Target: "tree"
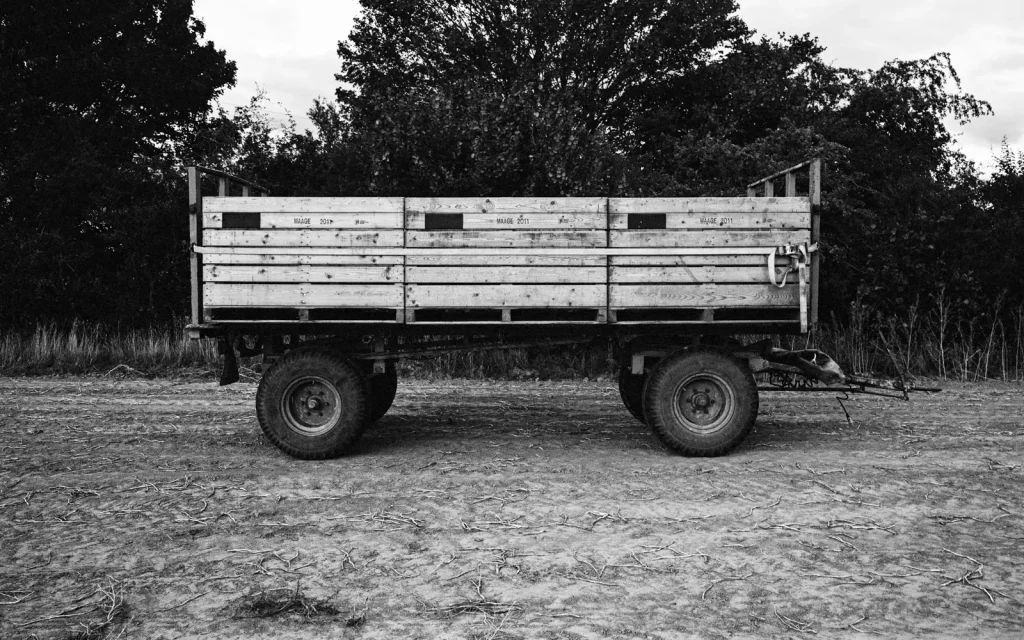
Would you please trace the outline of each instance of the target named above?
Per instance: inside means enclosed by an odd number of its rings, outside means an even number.
[[[833,261],[826,287],[832,311],[840,313],[857,296],[885,314],[896,313],[952,284],[965,284],[961,260],[962,230],[972,225],[977,213],[974,169],[954,146],[944,123],[949,116],[964,122],[991,113],[989,104],[961,91],[959,79],[947,53],[940,53],[923,60],[890,62],[871,72],[849,72],[843,83],[845,90],[835,108],[823,112],[814,127],[824,136],[849,150],[844,162],[829,174],[830,192],[823,218],[823,237],[827,239],[827,254]]]
[[[677,2],[672,0],[629,0],[612,4],[601,0],[458,0],[453,2],[409,0],[367,0],[348,42],[339,45],[342,68],[337,80],[347,84],[337,94],[355,134],[366,141],[377,189],[396,188],[411,195],[441,193],[543,194],[608,193],[619,188],[623,169],[620,149],[631,144],[639,117],[661,106],[651,101],[677,82],[675,77],[707,64],[749,32],[735,13],[734,1]]]
[[[992,176],[980,185],[982,204],[978,216],[965,232],[972,237],[970,261],[978,273],[976,284],[986,299],[992,300],[1001,295],[1007,295],[1007,306],[1012,308],[1024,304],[1024,152],[1013,150],[1004,139]]]
[[[126,297],[110,290],[119,277],[131,278],[124,261],[126,250],[146,252],[154,231],[132,213],[146,207],[164,207],[162,215],[179,215],[169,197],[173,159],[169,157],[170,142],[191,126],[197,126],[209,115],[211,102],[235,77],[235,66],[210,42],[202,42],[206,27],[192,16],[192,0],[98,0],[84,4],[16,0],[0,5],[0,167],[0,251],[10,260],[0,276],[0,287],[19,304],[2,306],[0,323],[59,316],[103,317]],[[153,260],[165,255],[166,248],[153,247]],[[160,300],[162,291],[145,296]]]

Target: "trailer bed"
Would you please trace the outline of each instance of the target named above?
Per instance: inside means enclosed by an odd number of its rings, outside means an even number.
[[[190,167],[190,199],[193,338],[216,337],[224,357],[223,385],[238,381],[238,356],[262,356],[262,378],[256,394],[256,413],[264,434],[284,452],[310,460],[341,455],[392,406],[398,382],[396,360],[468,350],[581,343],[602,338],[619,364],[619,387],[624,406],[678,453],[703,456],[722,455],[738,445],[753,427],[759,404],[754,372],[772,371],[778,376],[804,376],[830,383],[850,382],[835,363],[819,352],[778,350],[767,341],[744,345],[738,334],[805,334],[816,320],[820,162],[813,160],[749,186],[745,196],[722,198],[533,198],[275,197],[251,193],[257,186],[216,171]],[[202,174],[218,176],[218,195],[203,197]],[[774,195],[775,181],[784,181],[784,195]]]
[[[640,324],[729,325],[747,332],[805,332],[814,321],[817,297],[810,256],[816,247],[817,164],[810,162],[807,195],[718,198],[437,198],[266,197],[232,196],[223,184],[220,196],[206,197],[193,188],[194,240],[193,328],[204,333],[248,323],[300,323],[306,325],[360,323],[400,325],[535,324],[635,325]]]

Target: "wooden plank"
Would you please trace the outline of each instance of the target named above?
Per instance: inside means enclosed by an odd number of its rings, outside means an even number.
[[[403,304],[403,288],[401,284],[380,285],[354,284],[350,285],[318,284],[213,283],[203,285],[203,302],[206,307],[338,307],[365,308],[401,308]]]
[[[775,333],[783,330],[789,333],[790,329],[800,322],[795,319],[779,319],[737,320],[733,319],[725,320],[720,319],[714,322],[717,327],[729,327],[736,331],[741,331],[746,335],[755,334]],[[708,321],[702,319],[698,320],[667,319],[651,320],[638,320],[634,319],[624,320],[617,319],[612,321],[615,324],[628,326],[647,325],[684,326],[694,326],[707,328]],[[610,310],[609,314],[616,318],[617,310]]]
[[[767,266],[767,249],[756,254],[750,255],[617,255],[608,257],[610,266],[626,267],[631,266],[655,267],[692,266]]]
[[[193,248],[202,243],[202,227],[201,223],[203,208],[203,202],[201,186],[202,175],[196,167],[192,166],[187,169],[189,185],[189,215],[190,243]],[[203,319],[201,304],[201,269],[204,259],[203,254],[192,251],[190,255],[191,309],[192,324],[200,324]]]
[[[515,216],[542,213],[605,213],[607,199],[600,197],[545,198],[527,198],[505,197],[483,198],[473,197],[471,198],[406,198],[405,203],[406,213],[484,213],[503,214]]]
[[[403,229],[403,216],[402,212],[354,213],[345,212],[337,213],[320,213],[316,214],[287,212],[269,213],[260,213],[260,229],[340,228],[375,229]],[[206,211],[203,217],[204,228],[218,229],[223,227],[223,212],[212,212]]]
[[[204,234],[206,246],[245,247],[358,247],[364,246],[401,247],[404,232],[397,230],[364,231],[346,230],[222,230],[207,230]]]
[[[469,212],[462,214],[462,229],[469,230],[526,229],[607,229],[607,218],[605,212],[551,212],[541,211],[524,213]],[[425,229],[425,221],[428,213],[414,211],[406,214],[406,228],[412,230]]]
[[[441,255],[409,255],[406,259],[407,266],[517,266],[572,267],[593,267],[606,265],[608,258],[603,256],[518,255],[508,255],[507,251],[499,255],[468,255],[462,254],[456,255],[446,252]],[[763,257],[759,262],[766,262]]]
[[[809,197],[813,207],[812,216],[811,242],[816,245],[820,240],[820,214],[821,192],[822,162],[819,158],[811,163],[809,171]],[[819,318],[819,295],[820,251],[811,253],[810,260],[810,298],[810,316],[809,320],[812,326],[817,325]]]
[[[688,283],[692,284],[711,283],[729,283],[762,284],[771,282],[767,265],[757,267],[680,266],[676,267],[610,267],[609,281],[614,284],[625,283]],[[789,283],[797,283],[796,272],[790,272],[785,280]],[[776,280],[780,281],[785,272],[784,268],[776,267]]]
[[[811,215],[809,211],[800,212],[716,213],[665,213],[665,230],[737,229],[810,229]],[[614,230],[628,230],[630,213],[613,213],[609,215],[610,228]]]
[[[503,283],[522,283],[529,284],[552,283],[605,283],[607,276],[607,267],[542,267],[498,266],[478,267],[457,266],[453,267],[406,267],[406,283],[469,283],[480,284]]]
[[[754,198],[745,197],[741,198],[609,198],[609,213],[765,213],[810,212],[810,203],[809,198],[797,197]]]
[[[603,285],[545,285],[505,284],[482,287],[471,285],[434,285],[410,284],[406,287],[406,308],[424,308],[451,307],[455,308],[506,307],[522,308],[573,307],[590,307],[605,306],[607,298],[607,287]]]
[[[812,164],[815,160],[808,160],[768,176],[748,185],[748,188],[754,188],[768,181],[776,179],[788,173],[792,173],[797,171]]]
[[[205,263],[212,264],[239,265],[324,265],[402,265],[404,261],[403,256],[353,255],[312,255],[271,253],[249,254],[227,253],[204,253]]]
[[[736,247],[762,247],[766,248],[790,244],[809,242],[810,236],[809,229],[797,230],[725,231],[700,230],[696,231],[648,230],[609,231],[611,247],[712,247],[720,249]]]
[[[676,284],[652,284],[632,285],[609,285],[609,307],[621,309],[653,307],[702,308],[763,307],[795,307],[799,305],[799,292],[797,286],[787,286],[781,289],[769,284],[764,285],[746,284],[704,284],[698,285]]]
[[[305,213],[311,214],[324,213],[369,213],[404,212],[404,198],[365,197],[247,197],[211,197],[206,199],[205,211],[216,212],[261,213],[284,213],[288,214]]]
[[[686,247],[546,248],[440,248],[370,247],[310,247],[216,246],[206,247],[198,246],[193,249],[198,253],[237,254],[265,254],[271,252],[281,255],[361,256],[371,254],[377,256],[430,256],[439,257],[456,256],[515,257],[537,256],[548,257],[659,256],[718,256],[726,253],[735,256],[753,255],[766,257],[774,247]]]
[[[216,265],[206,264],[204,268],[204,282],[285,283],[402,283],[404,267],[395,265],[391,266],[313,266],[305,265],[283,266],[235,265]]]
[[[808,200],[813,207],[821,204],[821,187],[822,161],[819,159],[810,163],[809,172],[809,195]]]
[[[503,231],[451,231],[407,231],[405,247],[491,248],[580,248],[605,246],[607,239],[607,231],[572,231],[560,232],[507,230]]]

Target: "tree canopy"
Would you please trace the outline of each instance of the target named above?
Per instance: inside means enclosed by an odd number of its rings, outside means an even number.
[[[810,34],[759,37],[739,17],[733,0],[362,0],[363,9],[347,39],[341,40],[335,100],[317,100],[309,111],[314,130],[274,129],[258,98],[229,114],[210,105],[234,77],[234,65],[208,41],[187,0],[100,0],[85,6],[24,1],[0,7],[0,242],[20,272],[47,274],[30,284],[14,272],[0,274],[0,286],[19,293],[19,311],[0,311],[0,324],[52,317],[164,318],[187,309],[184,196],[180,167],[186,159],[218,166],[268,185],[280,195],[738,196],[747,183],[812,156],[826,160],[822,216],[825,315],[844,318],[855,301],[891,315],[928,300],[954,301],[965,314],[1001,299],[1008,306],[1024,303],[1021,194],[1024,164],[1016,151],[1004,148],[993,175],[985,178],[957,149],[945,123],[985,117],[990,105],[962,91],[950,57],[942,52],[921,60],[894,60],[875,70],[841,68],[825,62],[823,46]]]
[[[180,251],[181,234],[173,217],[170,148],[189,129],[200,125],[210,113],[212,100],[235,79],[235,65],[210,42],[202,42],[206,27],[192,16],[192,0],[98,0],[86,3],[19,0],[0,4],[0,250],[8,259],[0,284],[19,304],[3,306],[0,321],[62,315],[137,317],[144,308],[163,316],[168,293],[181,294],[165,285],[187,276],[175,274],[166,261]],[[144,305],[124,295],[139,289]]]

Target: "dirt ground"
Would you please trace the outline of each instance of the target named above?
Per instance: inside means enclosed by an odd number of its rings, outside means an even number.
[[[857,396],[846,402],[852,426],[833,395],[763,394],[757,429],[739,450],[721,459],[688,459],[671,454],[622,407],[613,382],[402,382],[394,408],[345,459],[307,463],[287,458],[262,438],[255,420],[253,382],[220,388],[210,381],[90,378],[0,379],[0,638],[528,638],[1023,637],[1024,621],[1024,392],[1015,385],[951,385],[938,396],[917,396],[910,403]]]

